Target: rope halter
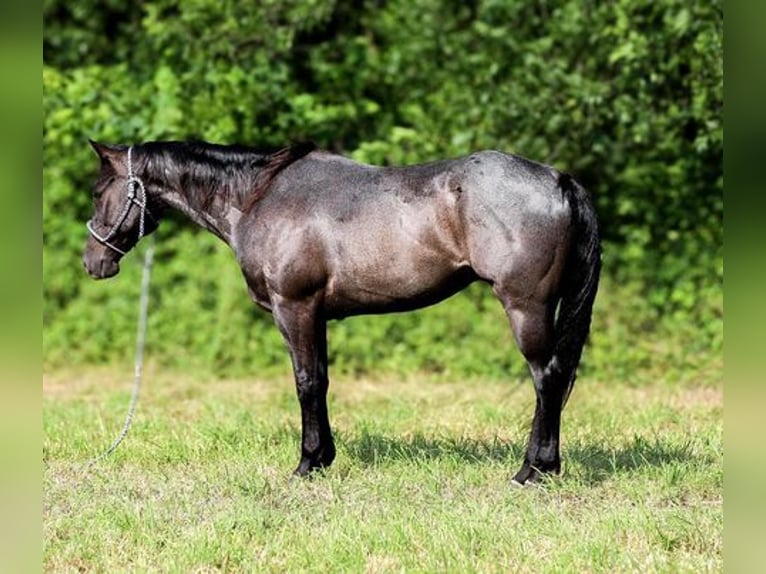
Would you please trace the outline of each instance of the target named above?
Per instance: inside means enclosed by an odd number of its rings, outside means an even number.
[[[145,230],[145,215],[148,214],[152,217],[147,208],[147,195],[145,186],[142,180],[133,172],[132,155],[132,146],[128,147],[127,160],[128,169],[127,182],[127,196],[116,222],[105,235],[98,234],[93,225],[93,218],[87,221],[86,226],[90,234],[100,243],[111,249],[122,256],[127,253],[110,242],[112,240],[127,217],[131,209],[135,204],[139,209],[139,226],[137,243],[144,236]]]

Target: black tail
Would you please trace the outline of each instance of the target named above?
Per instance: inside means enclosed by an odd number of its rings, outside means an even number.
[[[560,174],[558,184],[570,204],[573,227],[572,243],[564,272],[560,304],[555,326],[554,356],[552,362],[560,371],[568,382],[562,405],[566,404],[575,382],[576,372],[590,328],[592,309],[598,286],[601,264],[601,250],[597,218],[591,199],[587,191],[568,174]]]

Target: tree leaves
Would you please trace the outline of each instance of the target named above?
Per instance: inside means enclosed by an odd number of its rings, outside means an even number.
[[[80,294],[79,251],[95,164],[86,143],[88,136],[109,142],[196,138],[271,147],[309,138],[324,147],[369,163],[402,164],[455,156],[484,148],[501,149],[551,163],[576,175],[594,194],[607,244],[605,272],[622,281],[638,282],[655,312],[676,314],[715,332],[719,327],[722,262],[723,47],[721,1],[691,4],[680,0],[618,0],[608,3],[567,1],[528,3],[494,1],[394,0],[387,2],[265,1],[254,5],[230,0],[150,1],[128,6],[115,2],[45,0],[44,7],[44,194],[46,322],[54,321]],[[199,241],[195,230],[175,230],[180,246]],[[186,268],[187,282],[209,271],[191,263]]]

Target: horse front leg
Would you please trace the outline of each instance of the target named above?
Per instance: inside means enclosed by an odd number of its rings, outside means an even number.
[[[294,473],[298,476],[306,476],[316,469],[329,466],[335,458],[335,448],[329,421],[327,406],[327,394],[328,388],[326,323],[318,314],[316,304],[312,301],[304,302],[284,302],[276,306],[273,311],[278,326],[290,351],[298,399],[300,404],[302,429],[301,444],[301,459]]]

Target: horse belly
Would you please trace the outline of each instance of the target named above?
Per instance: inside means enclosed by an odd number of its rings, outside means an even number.
[[[408,242],[395,248],[390,240],[375,246],[358,245],[351,249],[341,249],[329,275],[325,297],[325,305],[328,313],[332,318],[358,314],[394,312],[415,309],[436,303],[462,289],[475,278],[469,268],[445,254],[440,254],[437,250],[429,251],[416,243]]]

